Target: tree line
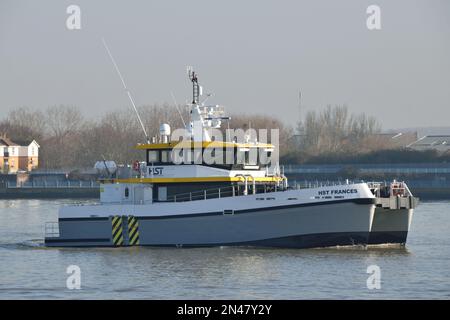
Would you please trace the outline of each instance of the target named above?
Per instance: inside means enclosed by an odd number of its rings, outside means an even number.
[[[45,110],[37,110],[25,107],[14,108],[0,120],[0,133],[4,133],[13,140],[36,140],[40,145],[40,168],[49,169],[65,168],[64,169],[92,167],[95,162],[104,158],[124,164],[145,158],[142,152],[133,148],[136,144],[145,142],[144,136],[134,113],[127,108],[109,112],[98,119],[92,119],[85,117],[78,107],[65,105],[47,107]],[[346,106],[329,106],[321,111],[308,111],[303,120],[298,122],[296,129],[274,117],[258,114],[231,114],[230,128],[279,129],[280,154],[282,162],[303,163],[315,157],[343,154],[362,154],[385,148],[373,138],[375,133],[381,132],[381,126],[375,118],[362,114],[351,114]],[[139,107],[139,112],[149,137],[158,136],[160,123],[167,123],[173,128],[184,128],[180,114],[186,120],[190,118],[187,107],[170,105],[148,105]]]

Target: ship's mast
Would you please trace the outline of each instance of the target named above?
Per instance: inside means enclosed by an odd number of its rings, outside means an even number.
[[[198,80],[197,75],[194,70],[190,67],[188,67],[188,74],[191,81],[193,85],[193,97],[192,104],[197,104],[199,103],[200,87],[198,83]]]
[[[198,75],[190,65],[187,69],[189,78],[193,86],[193,96],[190,113],[191,121],[188,127],[190,138],[195,141],[211,141],[210,133],[207,131],[212,128],[220,128],[222,120],[229,120],[229,117],[223,117],[224,112],[223,107],[216,105],[211,105],[205,106],[204,104],[206,100],[202,102],[199,100],[202,95],[202,88],[199,84]]]

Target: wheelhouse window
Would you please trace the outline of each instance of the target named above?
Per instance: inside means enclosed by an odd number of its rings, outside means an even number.
[[[246,151],[242,150],[238,150],[235,156],[235,164],[239,164],[241,165],[245,164],[246,160]]]
[[[255,149],[250,149],[250,151],[246,151],[246,164],[254,166],[258,165],[258,151],[255,147]]]
[[[270,164],[271,162],[272,151],[268,150],[261,150],[259,154],[259,165],[262,166],[266,166]]]
[[[184,150],[183,157],[185,165],[186,164],[192,164],[194,160],[194,150],[192,150],[186,149],[188,150]]]
[[[163,163],[167,163],[172,162],[171,150],[162,150],[161,153],[161,162]]]
[[[241,166],[245,169],[259,169],[261,166],[260,149],[258,148],[239,148],[237,151],[236,157],[235,159],[235,163],[237,167],[241,167]]]
[[[244,150],[241,150],[238,152],[237,161],[238,164],[250,165],[254,166],[258,165],[258,150],[256,149],[248,149]]]
[[[216,164],[223,165],[226,163],[225,160],[225,154],[224,149],[214,149],[212,155],[212,156],[214,159],[214,163]]]
[[[156,163],[160,161],[159,152],[159,150],[148,150],[148,163]]]
[[[225,165],[226,163],[224,158],[225,154],[224,149],[222,148],[205,148],[203,151],[203,160],[205,164],[210,165]]]

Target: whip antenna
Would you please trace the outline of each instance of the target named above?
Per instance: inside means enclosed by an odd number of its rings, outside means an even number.
[[[178,106],[177,102],[173,93],[172,91],[171,94],[171,95],[176,107],[181,119],[183,123],[183,126],[186,127],[186,125],[184,119],[180,110]]]
[[[138,119],[144,133],[147,143],[150,143],[150,140],[145,129],[145,128],[135,104],[130,91],[127,87],[123,77],[108,47],[104,38],[102,38],[102,41],[105,48],[114,66],[126,92],[133,107]]]

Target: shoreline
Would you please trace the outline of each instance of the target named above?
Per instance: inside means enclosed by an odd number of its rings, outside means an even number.
[[[100,195],[100,188],[98,187],[94,188],[90,187],[80,187],[60,188],[62,187],[55,188],[47,187],[43,188],[39,187],[35,187],[31,188],[24,187],[22,188],[0,188],[0,199],[59,199],[64,198],[68,199],[75,198],[94,198],[99,199]]]

